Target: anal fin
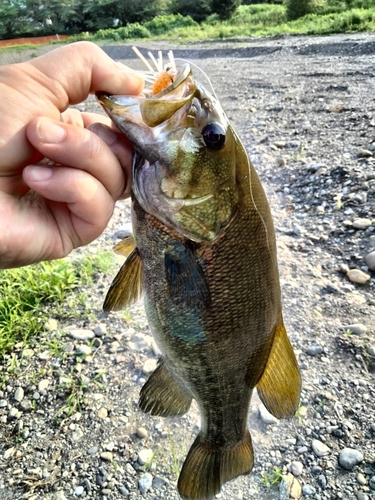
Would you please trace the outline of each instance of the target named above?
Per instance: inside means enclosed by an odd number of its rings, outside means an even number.
[[[226,482],[242,474],[247,474],[252,470],[254,462],[252,445],[250,433],[247,431],[244,440],[233,447],[229,448],[216,448],[205,444],[202,440],[201,435],[198,435],[190,449],[182,468],[178,482],[178,488],[180,496],[185,500],[209,500],[219,493],[222,485]]]
[[[107,293],[103,306],[103,311],[114,311],[122,309],[139,299],[142,293],[143,275],[143,271],[142,262],[137,247],[131,253],[122,266],[112,283],[110,288]]]
[[[192,401],[192,397],[189,393],[173,376],[166,367],[162,360],[159,365],[149,378],[142,388],[140,393],[139,404],[140,408],[146,413],[153,415],[166,417],[181,416],[185,414],[189,409]]]
[[[276,329],[272,348],[265,369],[261,378],[256,387],[260,398],[269,412],[278,418],[290,417],[294,415],[297,409],[300,397],[301,383],[301,379],[297,361],[292,347],[286,333],[282,320],[281,319]]]
[[[128,257],[135,248],[136,246],[135,240],[133,236],[129,236],[122,240],[113,247],[113,250],[117,253],[126,257]]]

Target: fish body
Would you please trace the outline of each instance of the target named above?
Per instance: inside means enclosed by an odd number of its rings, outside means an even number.
[[[180,473],[178,488],[182,499],[211,499],[226,481],[251,471],[254,462],[252,444],[247,424],[250,401],[255,387],[268,410],[277,417],[293,416],[299,402],[300,378],[297,363],[283,324],[274,228],[268,203],[262,186],[241,142],[230,124],[217,99],[193,78],[190,68],[185,66],[176,76],[173,84],[154,96],[133,98],[99,95],[99,101],[117,126],[133,143],[135,151],[133,175],[132,217],[135,246],[109,291],[104,306],[106,310],[117,309],[138,296],[142,287],[144,295],[146,314],[155,340],[162,354],[157,368],[141,390],[140,407],[153,415],[178,416],[188,412],[192,398],[196,399],[201,415],[201,429],[190,450]]]

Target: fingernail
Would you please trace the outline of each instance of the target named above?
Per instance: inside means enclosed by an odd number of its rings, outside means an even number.
[[[40,140],[44,143],[60,143],[65,138],[66,133],[65,129],[56,123],[50,120],[46,119],[41,119],[38,124],[37,128],[37,132]]]
[[[97,123],[91,125],[87,128],[90,130],[102,139],[107,145],[111,145],[115,142],[117,138],[117,134],[109,127],[103,124]]]
[[[53,169],[48,167],[32,166],[28,166],[27,169],[27,174],[30,180],[32,180],[38,182],[49,180],[53,173]]]

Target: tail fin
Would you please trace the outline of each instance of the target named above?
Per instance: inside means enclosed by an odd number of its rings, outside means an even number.
[[[254,462],[252,445],[250,433],[247,431],[245,439],[232,448],[216,448],[207,446],[204,442],[201,442],[201,437],[199,434],[190,449],[182,468],[178,482],[178,489],[181,497],[185,500],[209,500],[219,493],[222,485],[226,482],[240,475],[249,473],[253,467]]]

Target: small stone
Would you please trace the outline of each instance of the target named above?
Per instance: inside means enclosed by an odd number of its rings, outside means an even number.
[[[107,418],[108,414],[108,410],[104,407],[100,409],[97,414],[98,418],[103,419]]]
[[[116,484],[117,488],[120,494],[120,495],[125,497],[129,496],[130,492],[127,490],[125,486],[121,484]]]
[[[142,439],[144,439],[148,437],[148,431],[143,427],[139,427],[136,432],[137,436]]]
[[[15,392],[14,397],[15,401],[20,402],[23,400],[24,396],[24,391],[22,387],[17,387],[16,391]]]
[[[108,451],[113,451],[114,447],[115,449],[115,443],[113,441],[109,443],[105,446],[105,449]]]
[[[370,270],[375,271],[375,251],[368,253],[365,259],[366,264]]]
[[[318,344],[311,346],[307,348],[306,353],[311,356],[315,356],[322,353],[323,352],[323,348],[319,345]]]
[[[363,454],[359,451],[355,449],[349,448],[344,448],[344,449],[340,451],[339,458],[339,464],[344,468],[347,470],[351,470],[356,465],[363,461]]]
[[[277,418],[275,417],[270,413],[267,410],[263,405],[259,407],[259,414],[261,419],[265,424],[269,425],[274,424],[278,422]]]
[[[50,359],[52,357],[49,351],[46,350],[39,353],[38,354],[38,359],[42,361],[46,361]]]
[[[81,496],[83,494],[84,490],[83,486],[79,486],[75,488],[74,493],[77,496]]]
[[[153,455],[153,451],[152,450],[147,448],[144,448],[140,450],[138,454],[138,462],[140,465],[144,465],[152,460]]]
[[[111,452],[105,451],[100,454],[100,457],[104,460],[108,461],[112,461],[113,459],[113,453]]]
[[[365,493],[363,492],[359,492],[357,496],[357,500],[369,500],[369,496]]]
[[[318,457],[322,457],[329,454],[330,452],[330,448],[326,445],[320,441],[316,439],[315,438],[312,442],[312,449],[316,456]]]
[[[298,461],[293,461],[290,465],[290,467],[289,468],[291,473],[296,477],[300,476],[301,475],[303,471],[303,467],[304,467],[302,463]]]
[[[88,455],[93,455],[97,453],[98,449],[95,445],[94,447],[89,448],[87,451]]]
[[[70,331],[70,335],[73,339],[82,341],[89,340],[93,339],[95,337],[95,333],[91,330],[85,329],[75,329],[77,330],[72,330]]]
[[[93,329],[94,334],[98,337],[100,337],[104,336],[107,332],[107,328],[105,324],[100,324]]]
[[[120,239],[124,239],[130,237],[128,236],[132,236],[132,225],[131,223],[127,223],[120,227],[115,234],[116,237]]]
[[[290,473],[286,474],[288,475],[282,477],[279,488],[279,500],[287,500],[290,498],[298,500],[301,496],[302,492],[301,486],[298,480]]]
[[[158,489],[165,485],[169,485],[169,481],[163,477],[159,476],[157,476],[153,479],[152,486],[154,489]]]
[[[314,487],[308,484],[304,484],[306,485],[303,485],[302,490],[303,495],[307,497],[314,495],[316,491]]]
[[[136,475],[136,472],[134,468],[130,463],[126,463],[125,468],[125,470],[129,475],[134,476]]]
[[[72,441],[77,442],[82,439],[82,438],[84,435],[83,431],[78,427],[72,434]]]
[[[327,480],[325,476],[326,475],[320,474],[318,478],[318,482],[319,486],[323,489],[326,489],[327,485]]]
[[[366,229],[372,225],[372,221],[371,219],[363,218],[357,218],[359,219],[355,219],[352,224],[352,227],[356,229],[361,229],[365,230]]]
[[[367,481],[365,477],[362,473],[358,473],[357,478],[358,483],[362,485],[366,485],[367,483]]]
[[[361,148],[357,151],[357,157],[360,158],[368,158],[373,156],[372,152],[370,150]]]
[[[375,476],[372,476],[370,479],[369,484],[370,488],[374,490],[375,490]]]
[[[3,455],[4,460],[8,460],[9,458],[13,456],[16,450],[15,447],[11,447],[6,450]]]
[[[49,379],[42,379],[38,384],[38,391],[40,392],[46,390],[48,388],[50,381]]]
[[[54,331],[58,329],[58,322],[56,319],[50,318],[45,322],[44,327],[46,331]]]
[[[146,473],[144,474],[143,474],[138,482],[138,486],[141,493],[143,494],[145,493],[151,488],[152,484],[152,476],[150,473]]]
[[[344,325],[342,328],[346,331],[350,331],[352,334],[359,335],[365,334],[367,331],[367,327],[364,325],[360,323],[358,323],[354,324]]]
[[[352,269],[348,271],[347,276],[350,281],[357,284],[364,285],[368,283],[370,281],[371,277],[367,274],[357,269]]]
[[[92,354],[92,348],[89,346],[84,344],[78,346],[76,352],[77,355],[87,356],[91,354]]]
[[[158,362],[156,359],[151,358],[146,360],[142,368],[142,370],[145,375],[149,375],[150,374],[156,369]]]
[[[21,411],[26,412],[30,411],[32,407],[31,401],[27,399],[23,399],[19,407],[20,407]]]

